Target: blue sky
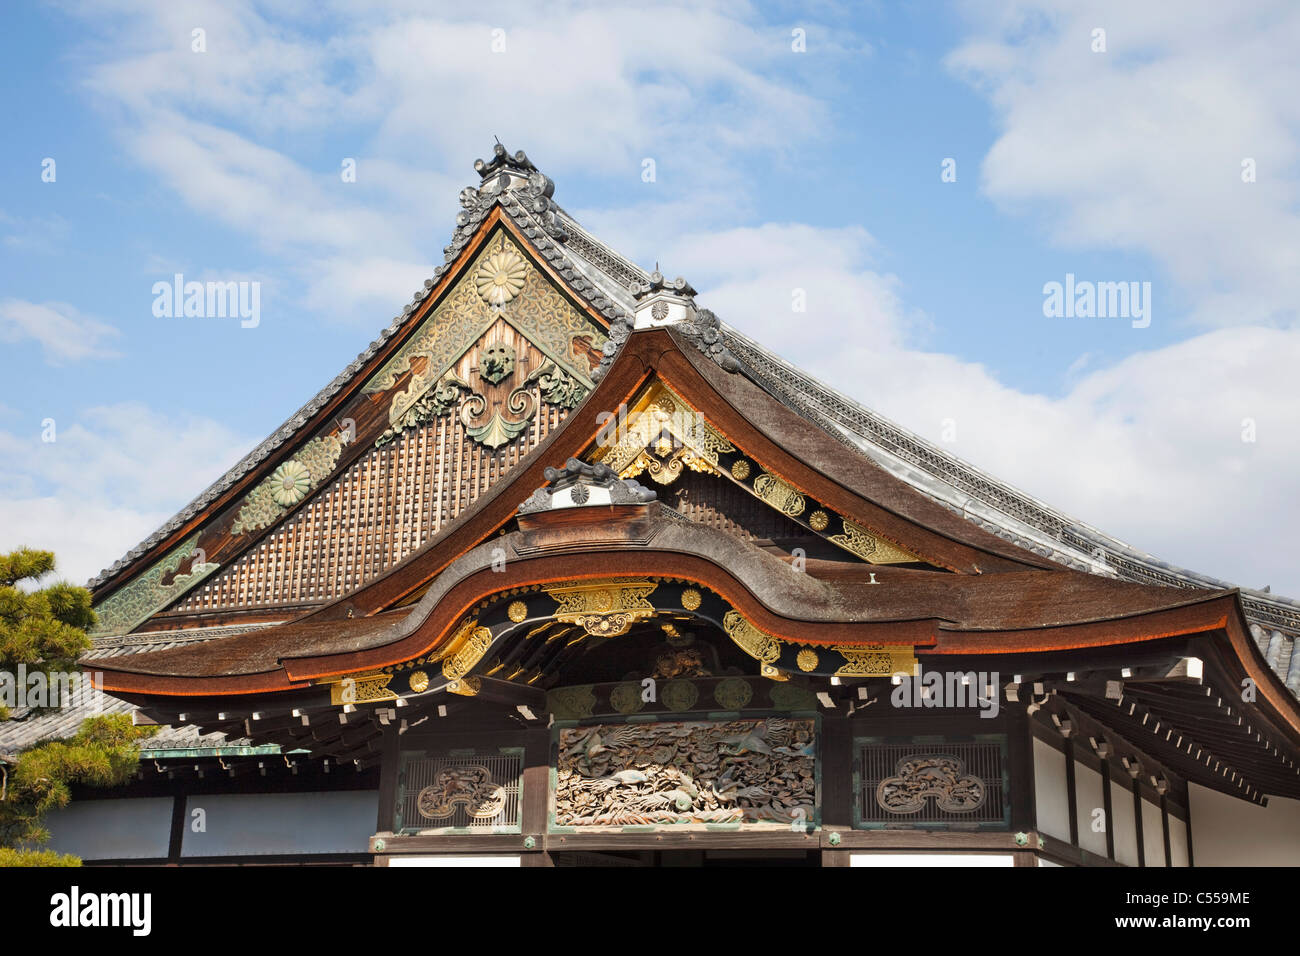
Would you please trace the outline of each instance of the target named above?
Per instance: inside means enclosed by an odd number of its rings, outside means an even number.
[[[721,317],[881,412],[1062,509],[1163,558],[1241,583],[1300,595],[1294,472],[1300,461],[1297,182],[1300,169],[1298,14],[1286,5],[1148,5],[1024,3],[748,5],[475,4],[455,13],[420,3],[114,3],[5,6],[0,41],[5,141],[0,160],[0,545],[52,546],[66,575],[80,581],[117,558],[221,473],[347,364],[402,307],[439,260],[474,159],[488,154],[495,136],[528,155],[557,182],[556,201],[638,263],[687,276]],[[261,321],[154,317],[152,285],[179,272],[188,278],[261,282]],[[1125,318],[1045,318],[1043,285],[1071,274],[1096,281],[1151,282],[1151,326],[1137,329]],[[791,314],[792,289],[807,291],[808,313]],[[356,183],[339,177],[344,158],[357,160]],[[956,182],[940,181],[944,159],[956,160]],[[1242,182],[1242,159],[1254,161],[1257,180]],[[55,420],[56,441],[41,441],[44,420]],[[44,159],[55,160],[55,181],[41,181]]]

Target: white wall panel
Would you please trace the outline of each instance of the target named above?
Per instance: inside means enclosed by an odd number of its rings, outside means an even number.
[[[1188,867],[1187,840],[1187,830],[1185,821],[1171,815],[1169,819],[1171,859],[1174,867]]]
[[[1005,867],[1014,865],[1013,854],[977,853],[962,854],[942,853],[856,853],[850,855],[850,866],[855,867]]]
[[[1117,780],[1111,780],[1112,817],[1111,824],[1114,837],[1115,859],[1124,865],[1136,867],[1139,863],[1133,795],[1132,789]]]
[[[388,865],[393,867],[521,867],[521,856],[481,856],[459,855],[438,855],[436,856],[396,856],[390,859]]]
[[[1300,801],[1271,796],[1266,808],[1191,783],[1190,792],[1192,831],[1192,849],[1195,866],[1300,866]]]
[[[68,806],[49,813],[44,820],[52,839],[41,848],[77,855],[84,860],[166,858],[169,846],[173,800],[170,796],[157,798],[113,799],[72,801]]]
[[[1141,803],[1145,867],[1165,867],[1165,862],[1162,814],[1159,806],[1144,799]]]
[[[1076,761],[1075,768],[1076,802],[1079,847],[1106,857],[1107,849],[1106,831],[1093,829],[1094,809],[1104,809],[1104,781],[1100,773]],[[1098,819],[1105,819],[1099,815]]]
[[[369,837],[375,832],[377,813],[377,791],[335,791],[311,793],[204,795],[189,796],[187,806],[187,825],[182,844],[182,857],[290,854],[367,853]],[[194,812],[203,809],[204,832],[193,832]]]
[[[1068,793],[1066,782],[1064,754],[1035,737],[1033,743],[1036,815],[1038,830],[1069,843],[1070,837]]]

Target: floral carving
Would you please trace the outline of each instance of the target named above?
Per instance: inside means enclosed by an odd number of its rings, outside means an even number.
[[[245,499],[232,526],[231,533],[238,535],[262,529],[277,521],[287,510],[298,504],[330,475],[338,461],[346,440],[346,432],[337,436],[329,435],[313,439],[294,456],[279,465],[269,477],[255,487]]]
[[[548,363],[536,377],[542,398],[547,403],[571,410],[586,396],[587,390],[583,384],[552,363]]]
[[[421,816],[427,819],[440,821],[451,817],[457,805],[463,805],[470,817],[476,820],[490,820],[499,816],[506,803],[506,788],[492,780],[491,771],[480,765],[466,765],[446,769],[439,773],[435,784],[424,788],[417,796],[417,809]]]
[[[92,632],[95,636],[126,633],[217,569],[218,563],[208,562],[202,550],[196,547],[200,536],[196,533],[149,569],[95,605],[97,620]],[[178,569],[190,558],[188,570],[183,573]]]
[[[311,486],[311,475],[307,466],[298,461],[291,459],[281,464],[271,475],[270,494],[277,504],[283,507],[289,507],[302,500]]]
[[[475,285],[478,295],[486,302],[495,307],[499,308],[516,297],[523,287],[528,272],[522,257],[512,250],[504,250],[492,254],[485,261],[481,262],[475,276]]]
[[[396,438],[401,432],[407,429],[428,425],[436,419],[451,412],[458,403],[463,391],[469,391],[471,386],[453,374],[448,373],[434,388],[427,392],[412,405],[386,430],[376,439],[375,446],[380,447]]]

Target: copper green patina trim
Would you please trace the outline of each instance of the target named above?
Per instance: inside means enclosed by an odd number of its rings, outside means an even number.
[[[141,749],[139,759],[153,759],[203,757],[230,757],[293,754],[306,754],[310,752],[300,749],[289,751],[282,751],[278,745],[265,745],[261,746],[176,749]]]
[[[208,562],[202,549],[194,550],[200,534],[196,533],[161,560],[96,605],[97,623],[90,633],[94,636],[125,634],[159,610],[171,603],[208,576],[220,566],[218,562]],[[163,579],[174,572],[191,555],[196,556],[187,573],[175,575],[169,583],[163,584]]]

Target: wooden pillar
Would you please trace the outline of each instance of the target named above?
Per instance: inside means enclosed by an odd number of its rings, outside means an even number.
[[[1168,806],[1168,800],[1167,795],[1161,794],[1160,803],[1162,822],[1162,827],[1165,861],[1166,867],[1172,867],[1172,853],[1170,843],[1170,830]]]
[[[1074,749],[1072,739],[1067,737],[1064,741],[1064,751],[1066,771],[1067,803],[1068,808],[1070,841],[1072,845],[1079,846],[1078,812],[1078,806]]]
[[[397,781],[400,771],[400,743],[399,724],[392,722],[383,729],[381,749],[381,762],[376,829],[376,833],[391,833],[395,821]]]
[[[169,865],[179,865],[181,859],[184,834],[187,828],[187,797],[183,793],[174,796],[167,860]]]
[[[1112,860],[1116,860],[1113,818],[1111,768],[1108,760],[1104,758],[1101,762],[1101,775],[1103,791],[1103,804],[1105,820],[1105,828],[1107,851],[1107,856]]]
[[[1143,828],[1141,790],[1138,782],[1134,779],[1133,784],[1135,827],[1138,857],[1138,864],[1141,868],[1146,866],[1145,853],[1145,842]]]
[[[1036,831],[1035,786],[1033,752],[1033,740],[1029,718],[1022,703],[1007,702],[1005,706],[1008,749],[1008,770],[1011,787],[1010,801],[1011,821],[1011,830],[1029,833]]]
[[[536,842],[536,850],[523,852],[521,863],[525,866],[553,866],[553,861],[546,847],[549,816],[551,753],[551,735],[549,729],[543,727],[529,730],[525,740],[522,789],[521,830],[525,837],[532,837]]]
[[[821,809],[820,816],[822,832],[851,832],[853,828],[853,779],[852,724],[848,718],[830,715],[822,717],[819,756],[821,763]],[[849,861],[847,852],[833,849],[821,849],[821,866],[848,866]]]

